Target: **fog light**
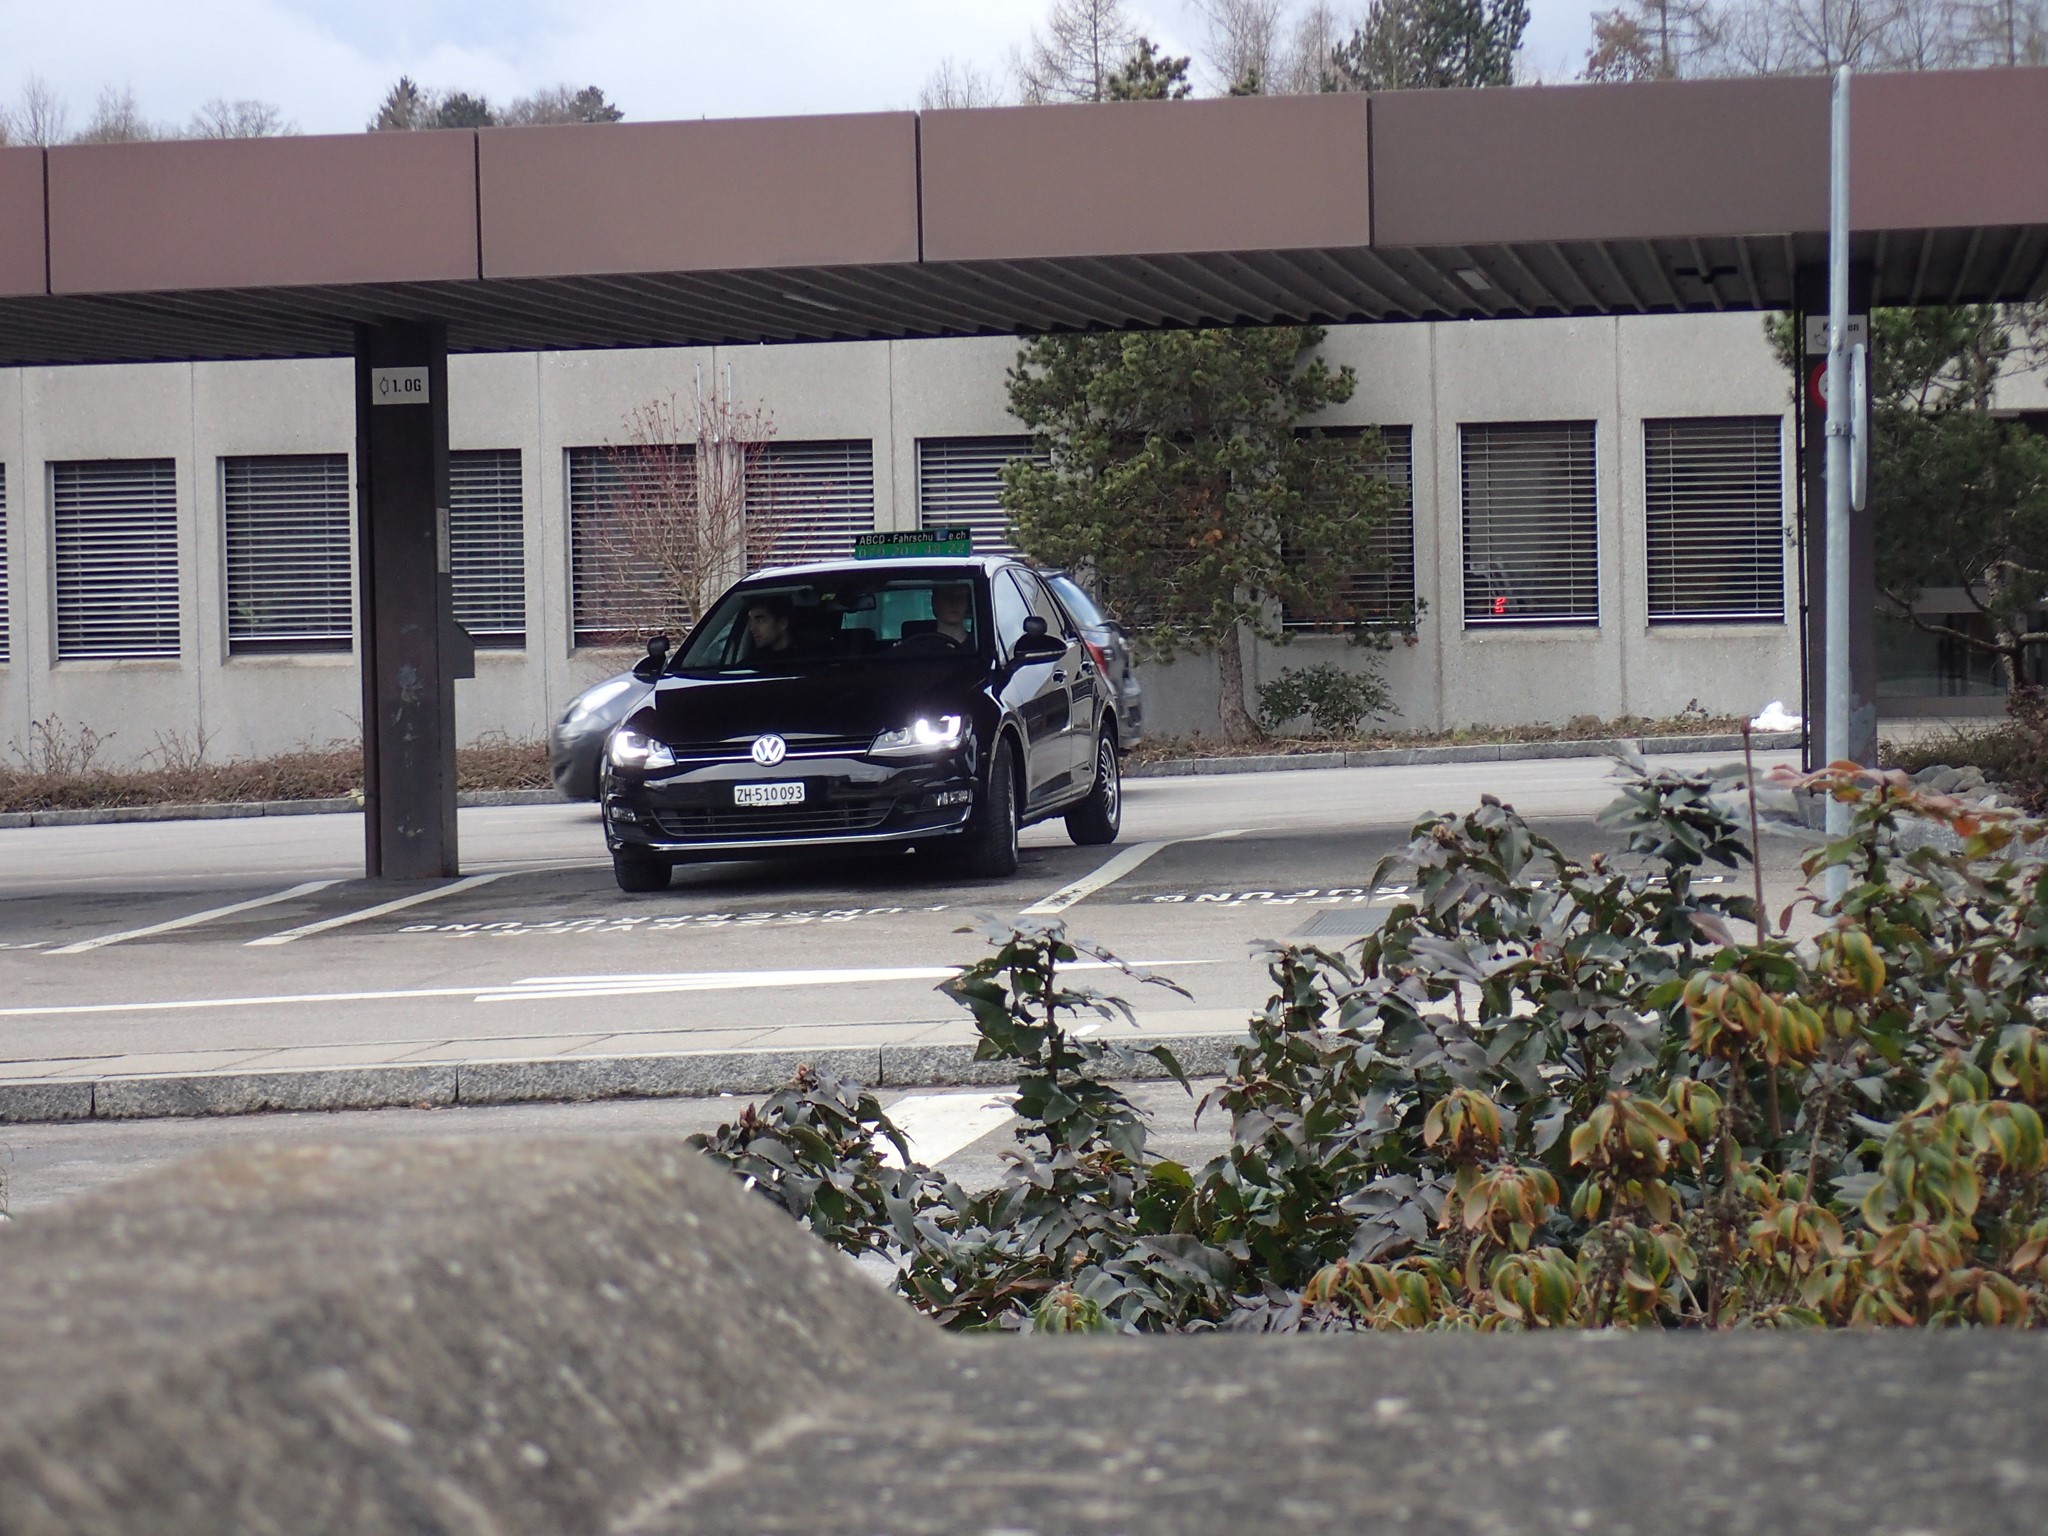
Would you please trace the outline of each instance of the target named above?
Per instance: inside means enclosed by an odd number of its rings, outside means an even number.
[[[934,805],[941,808],[950,807],[970,803],[972,796],[972,791],[968,789],[957,789],[941,792],[933,796]]]

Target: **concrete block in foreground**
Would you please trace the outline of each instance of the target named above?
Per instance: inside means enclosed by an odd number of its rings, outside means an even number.
[[[394,1148],[253,1149],[213,1154],[0,1228],[0,1523],[9,1536],[86,1532],[206,1536],[233,1531],[380,1536],[386,1533],[558,1533],[603,1530],[643,1509],[692,1510],[684,1474],[709,1475],[795,1428],[883,1362],[937,1358],[942,1337],[760,1198],[671,1139],[624,1143],[418,1142]]]
[[[308,1536],[515,1536],[608,1531],[654,1536],[937,1536],[1004,1531],[1059,1536],[1236,1536],[1255,1531],[1642,1536],[2039,1536],[2048,1499],[2048,1338],[1956,1330],[1844,1334],[1456,1336],[1203,1336],[1140,1340],[945,1337],[732,1178],[667,1139],[543,1142],[495,1138],[347,1148],[236,1148],[0,1226],[0,1530],[12,1535],[198,1536],[240,1530]]]

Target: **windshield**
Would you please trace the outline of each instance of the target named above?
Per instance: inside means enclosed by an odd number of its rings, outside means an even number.
[[[956,573],[836,573],[806,581],[750,584],[727,593],[693,632],[668,671],[691,674],[799,672],[845,664],[980,654],[988,627],[985,589],[976,570]]]

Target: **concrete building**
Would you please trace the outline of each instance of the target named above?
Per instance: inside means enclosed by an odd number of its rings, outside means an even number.
[[[1690,702],[1722,714],[1799,696],[1790,389],[1754,314],[1338,326],[1324,350],[1358,372],[1357,395],[1324,425],[1379,427],[1411,492],[1412,522],[1392,530],[1396,591],[1410,582],[1424,609],[1416,640],[1383,659],[1405,729],[1682,711]],[[344,360],[32,368],[0,371],[0,552],[0,749],[23,744],[31,720],[110,736],[102,761],[127,760],[201,734],[216,758],[357,737],[361,694],[353,645],[353,368]],[[971,521],[983,543],[1000,537],[994,475],[1023,443],[1003,390],[1012,338],[463,356],[451,360],[452,560],[462,618],[479,640],[477,675],[457,689],[461,736],[537,737],[576,691],[620,666],[590,529],[605,457],[635,407],[730,375],[735,396],[773,412],[787,555],[843,552],[855,531]],[[1151,729],[1175,733],[1214,726],[1214,667],[1198,656],[1146,670]],[[1289,644],[1251,647],[1248,683],[1318,661],[1365,663],[1341,638],[1303,631]]]

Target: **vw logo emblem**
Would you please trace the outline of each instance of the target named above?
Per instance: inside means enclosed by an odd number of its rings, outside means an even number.
[[[787,743],[780,735],[768,734],[756,738],[751,747],[751,756],[753,761],[763,766],[774,766],[783,760],[787,751]]]

